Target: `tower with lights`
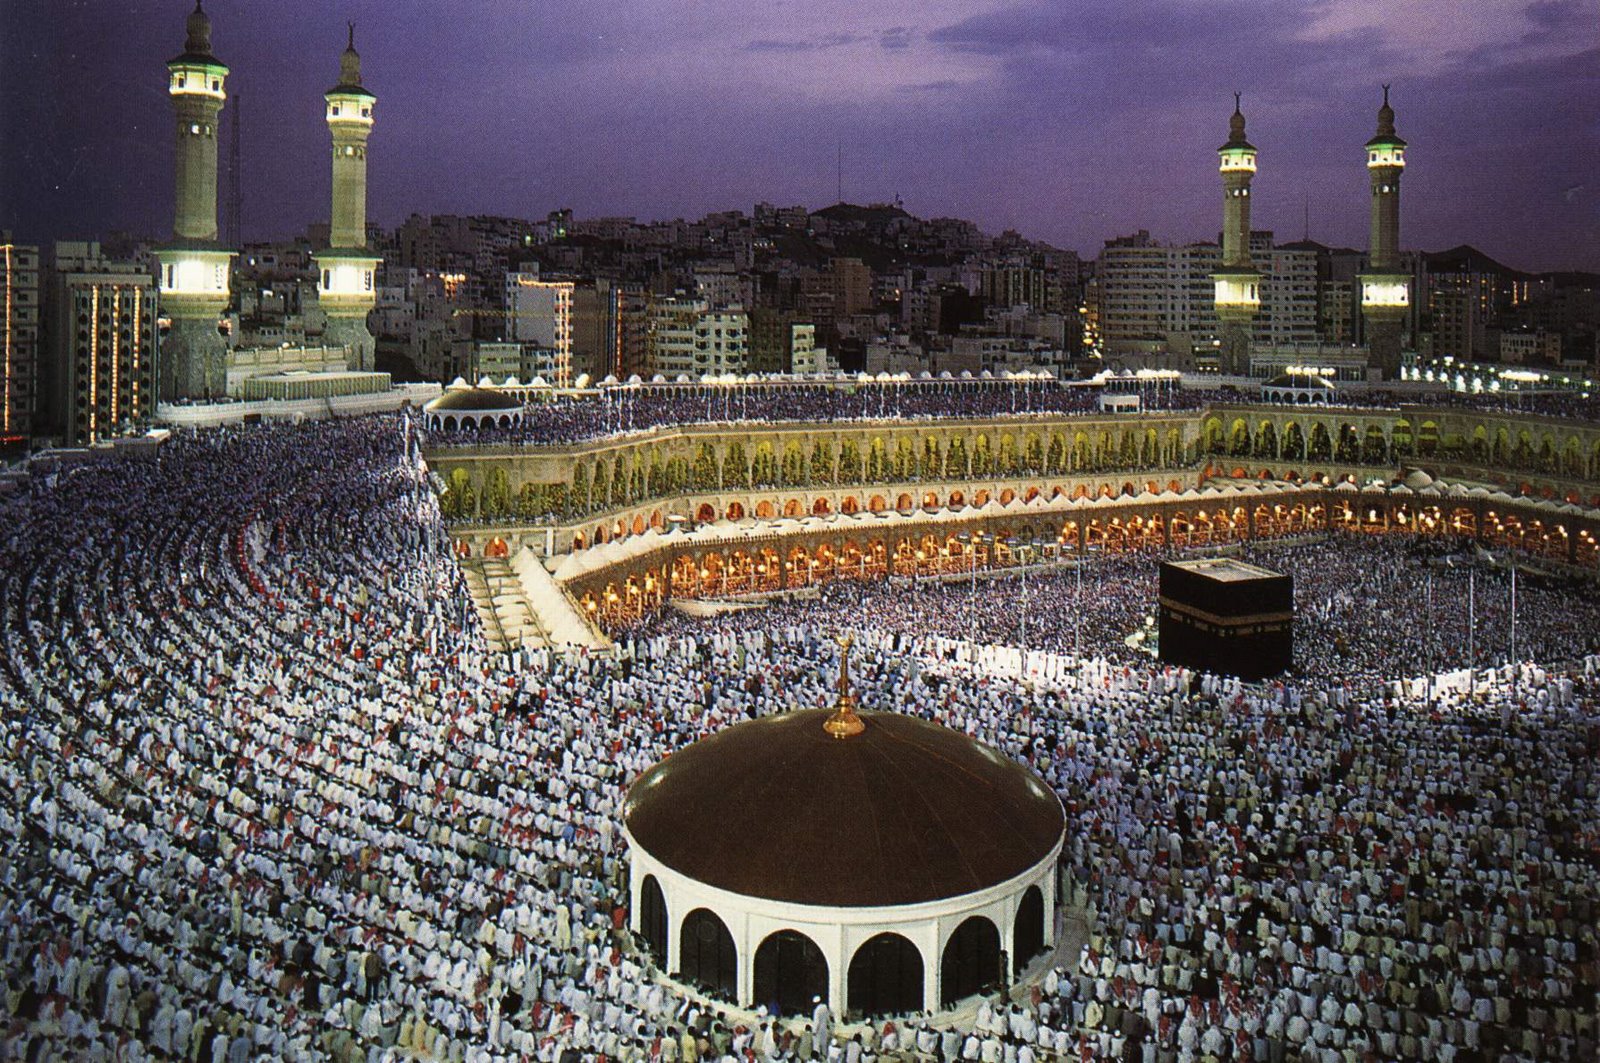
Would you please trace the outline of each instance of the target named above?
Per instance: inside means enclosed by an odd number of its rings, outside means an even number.
[[[325,341],[350,347],[349,369],[369,371],[374,367],[375,343],[366,321],[376,302],[375,275],[381,260],[366,244],[367,143],[374,123],[375,95],[363,86],[359,56],[354,47],[354,28],[351,24],[348,46],[341,58],[339,83],[325,94],[326,119],[332,138],[332,192],[329,246],[314,256],[320,271],[319,292],[321,306],[328,316]]]
[[[168,61],[168,90],[176,115],[175,210],[172,242],[158,250],[160,307],[171,323],[162,343],[161,395],[164,400],[221,397],[225,390],[228,347],[218,327],[230,299],[229,271],[234,253],[218,242],[217,201],[218,118],[226,100],[225,84],[229,69],[211,53],[211,23],[198,1],[187,21],[187,36],[183,53]]]
[[[1245,121],[1236,93],[1236,107],[1230,119],[1230,137],[1218,150],[1219,165],[1224,191],[1224,209],[1221,268],[1213,274],[1215,311],[1221,327],[1219,359],[1221,373],[1244,376],[1249,372],[1251,327],[1260,307],[1261,274],[1254,267],[1250,253],[1250,193],[1257,166],[1257,150],[1245,137]]]
[[[1397,379],[1400,373],[1402,325],[1410,309],[1410,277],[1402,268],[1399,250],[1400,181],[1405,165],[1405,141],[1396,134],[1393,110],[1389,102],[1389,87],[1385,85],[1376,134],[1366,142],[1366,159],[1371,191],[1371,213],[1368,269],[1360,275],[1361,304],[1367,327],[1369,367],[1378,370],[1385,379]]]

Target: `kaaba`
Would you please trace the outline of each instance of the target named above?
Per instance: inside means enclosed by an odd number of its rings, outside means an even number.
[[[1292,577],[1228,557],[1162,563],[1159,584],[1159,659],[1178,665],[1248,679],[1260,679],[1290,670],[1293,658],[1293,586]]]

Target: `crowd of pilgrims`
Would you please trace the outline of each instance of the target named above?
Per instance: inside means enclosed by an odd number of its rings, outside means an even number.
[[[1502,664],[1511,658],[1513,637],[1518,657],[1549,662],[1574,661],[1600,651],[1600,597],[1559,577],[1519,568],[1514,636],[1510,559],[1453,538],[1348,533],[1239,544],[1234,554],[1292,577],[1295,601],[1294,676],[1377,686],[1402,678]],[[767,606],[760,623],[826,625],[841,616],[870,616],[875,629],[903,636],[927,634],[1068,655],[1086,647],[1124,665],[1147,664],[1157,649],[1156,616],[1160,561],[1202,551],[1138,550],[1087,560],[1081,566],[1049,556],[1041,564],[962,575],[828,583],[814,592],[782,596]],[[689,619],[671,611],[641,618],[625,630],[680,630]],[[704,622],[703,631],[744,622],[732,615]]]
[[[1139,395],[1143,410],[1195,410],[1217,402],[1256,401],[1257,389],[1228,385],[1208,388],[1118,381],[1106,388],[1053,381],[1007,382],[934,381],[905,384],[859,384],[848,387],[801,383],[757,386],[687,385],[601,388],[596,395],[530,402],[521,423],[513,427],[463,427],[450,431],[451,442],[482,445],[524,444],[553,445],[679,424],[754,422],[837,422],[1026,416],[1098,413],[1103,390]],[[1414,394],[1371,389],[1345,394],[1336,392],[1329,404],[1365,409],[1393,409],[1410,402],[1478,409],[1506,410],[1600,421],[1600,399],[1573,392],[1468,393],[1437,390]]]
[[[954,418],[981,418],[1057,414],[1088,414],[1099,410],[1100,388],[1048,382],[1006,383],[939,382],[908,385],[863,384],[848,388],[808,384],[770,385],[745,387],[716,385],[602,389],[599,396],[530,403],[520,426],[463,428],[451,431],[450,441],[484,444],[555,444],[679,424],[750,422],[831,422]],[[1216,391],[1150,386],[1140,392],[1146,409],[1197,409],[1219,396]]]
[[[85,464],[0,502],[0,948],[5,955],[0,1058],[27,1060],[544,1060],[553,1063],[916,1059],[1016,1063],[1062,1060],[1594,1060],[1600,860],[1600,661],[1485,671],[1469,692],[1353,687],[1326,677],[1252,687],[1111,655],[1102,631],[1080,659],[1045,653],[1027,684],[999,666],[999,652],[874,620],[857,630],[855,692],[866,710],[911,712],[963,731],[1030,765],[1060,793],[1068,814],[1063,895],[1091,921],[1083,948],[1051,958],[1016,996],[985,999],[959,1026],[927,1016],[744,1013],[663,984],[628,934],[626,871],[617,818],[628,781],[671,750],[743,718],[830,703],[842,609],[801,616],[752,611],[705,626],[665,618],[621,641],[615,655],[490,654],[469,604],[419,453],[415,427],[404,415],[300,426],[255,426],[170,439],[153,458]]]

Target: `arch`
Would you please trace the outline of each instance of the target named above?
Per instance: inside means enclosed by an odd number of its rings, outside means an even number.
[[[1014,920],[1013,931],[1013,974],[1020,974],[1034,957],[1045,951],[1045,918],[1042,891],[1038,885],[1032,885],[1024,893]]]
[[[841,500],[840,507],[840,512],[845,515],[853,515],[859,512],[859,504],[857,500],[854,496],[847,496]]]
[[[908,493],[902,493],[898,495],[896,502],[896,509],[900,512],[905,513],[909,513],[914,510],[915,504],[912,496]]]
[[[875,494],[870,497],[867,508],[870,513],[877,513],[885,511],[888,507],[886,500],[884,496]]]
[[[804,505],[799,499],[791,498],[784,503],[783,512],[784,517],[793,518],[802,517],[805,513]]]
[[[941,1007],[948,1007],[965,998],[982,992],[1000,981],[1000,937],[994,923],[985,916],[972,916],[959,925],[946,944],[941,961]]]
[[[734,501],[729,504],[726,511],[726,516],[729,521],[737,521],[743,519],[745,515],[745,510],[743,505],[739,501]]]
[[[696,908],[685,916],[680,933],[678,978],[730,1001],[737,998],[737,951],[732,935],[722,920],[707,908]]]
[[[847,979],[847,1006],[849,1016],[854,1019],[885,1015],[907,1014],[923,1010],[923,960],[917,947],[903,935],[886,932],[872,937],[857,949],[849,964]]]
[[[828,964],[821,950],[809,937],[795,930],[785,929],[773,933],[764,939],[756,950],[754,966],[754,1002],[774,1006],[779,1013],[789,1015],[801,1014],[809,1009],[813,997],[828,997]]]
[[[772,519],[775,514],[775,510],[773,502],[769,500],[762,500],[756,504],[756,515],[758,519]]]
[[[504,538],[495,535],[484,548],[484,557],[494,559],[506,559],[509,555],[509,548]]]
[[[812,514],[816,516],[825,516],[831,514],[831,507],[827,497],[817,497],[814,502],[811,509]]]
[[[655,875],[646,875],[641,887],[640,906],[640,937],[644,944],[647,952],[658,966],[664,968],[667,962],[668,948],[669,917],[663,892]]]
[[[716,519],[716,512],[714,507],[709,503],[703,503],[698,508],[696,514],[696,520],[700,523],[713,523]]]

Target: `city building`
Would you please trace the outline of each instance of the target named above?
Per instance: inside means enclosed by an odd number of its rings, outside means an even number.
[[[52,425],[68,444],[88,444],[140,428],[152,418],[158,398],[158,314],[156,284],[149,271],[138,263],[111,261],[102,255],[99,243],[60,242],[55,245],[54,267],[50,275],[50,351],[46,400]]]
[[[757,308],[749,311],[749,369],[756,373],[812,373],[821,371],[821,362],[826,356],[826,351],[817,347],[815,324],[802,319],[797,312]]]
[[[1109,357],[1128,354],[1170,353],[1187,359],[1197,347],[1209,351],[1216,331],[1214,275],[1220,265],[1220,249],[1214,244],[1167,245],[1152,239],[1143,229],[1134,235],[1107,241],[1097,264],[1095,317],[1103,353]]]
[[[9,231],[0,232],[0,445],[25,441],[33,434],[35,417],[38,408],[40,316],[40,260],[38,246],[17,244]]]
[[[1542,330],[1502,332],[1499,337],[1499,361],[1508,364],[1538,364],[1555,366],[1563,362],[1562,338],[1559,334]]]
[[[218,325],[230,302],[230,268],[234,254],[218,242],[217,203],[218,120],[225,103],[228,68],[212,54],[210,21],[198,2],[187,20],[184,52],[168,61],[168,91],[175,111],[175,212],[172,241],[158,250],[160,305],[170,323],[161,342],[161,399],[214,399],[224,394],[228,348]]]
[[[554,352],[553,375],[549,376],[550,383],[566,387],[572,380],[574,281],[542,280],[537,273],[511,272],[505,278],[505,339],[519,343],[527,343]]]

